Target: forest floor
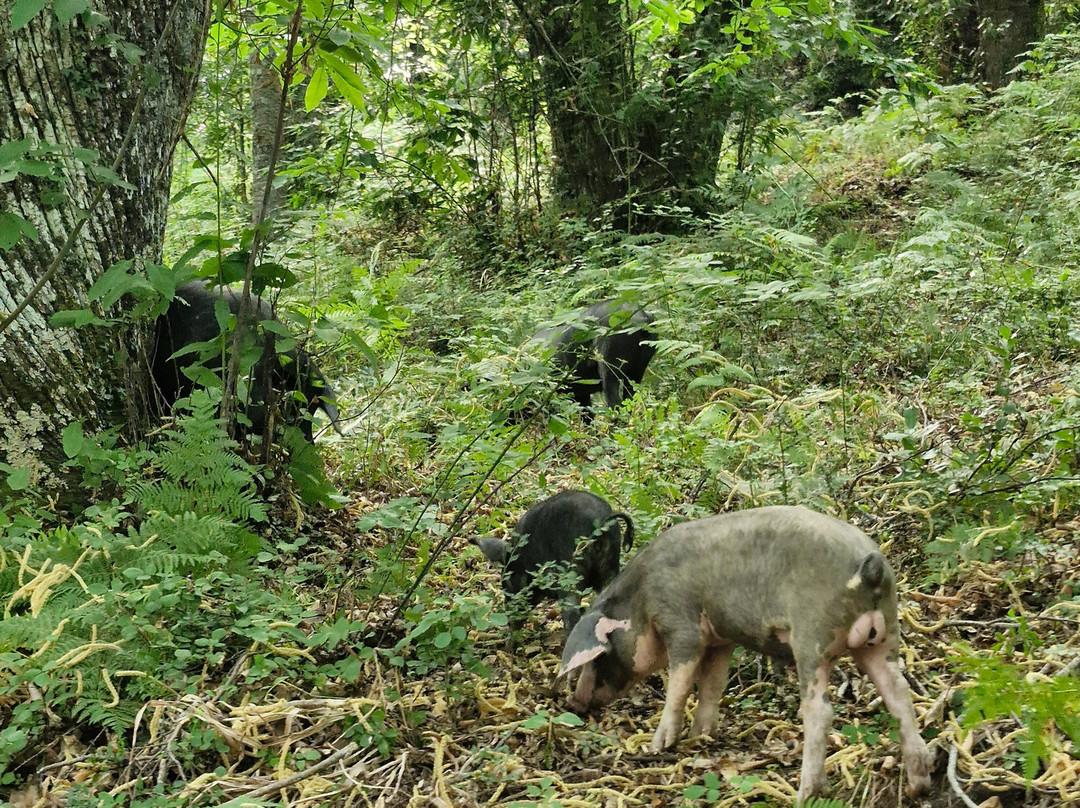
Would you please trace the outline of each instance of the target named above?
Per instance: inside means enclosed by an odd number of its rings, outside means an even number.
[[[1080,457],[1075,268],[1080,253],[1075,163],[1057,162],[1076,128],[1044,122],[1064,101],[1028,99],[1034,86],[1018,83],[992,103],[971,87],[952,88],[914,111],[870,109],[862,120],[800,130],[792,153],[819,156],[783,171],[791,179],[686,238],[604,238],[498,290],[462,282],[456,265],[404,280],[408,263],[364,277],[382,321],[400,320],[377,347],[392,367],[364,377],[361,357],[340,360],[362,394],[342,396],[363,427],[323,446],[332,478],[351,503],[330,513],[279,498],[259,571],[304,609],[298,640],[229,635],[221,660],[185,674],[186,695],[148,700],[124,735],[46,721],[38,773],[7,796],[13,808],[59,805],[229,806],[545,806],[793,805],[798,783],[802,735],[794,676],[751,653],[735,657],[716,738],[686,739],[662,755],[647,751],[664,699],[664,676],[653,676],[597,716],[582,721],[568,712],[566,684],[557,677],[562,629],[553,603],[537,610],[516,650],[509,651],[498,576],[460,529],[500,533],[538,499],[564,487],[590,487],[635,517],[637,549],[674,521],[780,502],[802,503],[853,522],[880,543],[898,575],[903,664],[923,733],[938,761],[927,805],[1042,808],[1080,804],[1080,753],[1070,739],[1080,651]],[[639,396],[586,426],[576,413],[509,438],[490,417],[515,393],[493,383],[518,371],[507,359],[529,325],[614,288],[630,288],[657,311],[662,341]],[[827,763],[832,796],[858,808],[908,804],[894,725],[870,683],[842,660],[831,679],[835,716]],[[364,320],[350,286],[343,321]],[[433,564],[404,610],[402,597],[429,562]],[[493,503],[467,512],[475,487]]]
[[[735,657],[717,738],[682,739],[672,751],[655,755],[647,749],[664,700],[664,678],[656,674],[583,725],[567,717],[566,684],[557,678],[562,631],[554,604],[538,609],[516,651],[508,651],[506,626],[471,631],[461,644],[486,672],[476,673],[450,659],[421,675],[409,673],[379,654],[364,657],[354,683],[330,682],[310,692],[284,678],[269,694],[228,702],[208,695],[151,703],[145,722],[151,737],[103,782],[100,763],[93,766],[98,787],[108,783],[122,791],[135,775],[151,779],[166,767],[168,743],[202,725],[224,739],[217,766],[172,782],[197,806],[211,796],[236,800],[232,805],[480,806],[485,805],[624,806],[792,804],[797,787],[802,739],[794,674],[752,654]],[[933,791],[918,804],[937,806],[1067,806],[1080,799],[1080,763],[1061,739],[1030,782],[1021,773],[1019,744],[1027,734],[1020,716],[999,718],[962,730],[958,713],[972,666],[959,660],[1012,648],[1011,660],[1029,682],[1044,681],[1076,662],[1079,636],[1075,615],[1049,606],[1056,596],[1080,580],[1075,538],[1080,519],[1050,512],[1038,528],[1039,552],[1006,560],[968,561],[947,582],[931,586],[904,572],[926,541],[910,513],[878,518],[869,494],[866,513],[854,517],[867,530],[888,528],[892,539],[886,549],[899,573],[904,667],[924,734],[936,756]],[[833,674],[834,721],[827,764],[833,797],[853,806],[908,805],[893,724],[870,683],[842,661]],[[313,538],[289,564],[310,560],[361,577],[367,555],[356,553],[355,521],[377,505],[361,497],[358,503],[324,517],[310,513],[303,530]],[[463,537],[449,548],[450,561],[431,582],[434,604],[463,598],[498,602],[498,574]],[[318,595],[324,616],[345,614],[386,630],[381,647],[397,648],[408,625],[390,622],[397,600],[388,595],[362,605],[344,587]],[[77,763],[52,769],[53,784],[86,780],[90,770]],[[28,798],[45,794],[31,790],[11,800],[15,808],[55,803]],[[358,723],[369,729],[366,744],[347,739],[343,730]],[[859,481],[867,492],[890,489],[883,477]],[[230,678],[252,663],[244,656]]]
[[[664,679],[656,674],[581,727],[565,721],[567,686],[557,678],[562,634],[554,604],[539,611],[522,644],[513,652],[506,650],[507,628],[499,627],[469,637],[491,676],[470,678],[446,689],[452,671],[437,671],[427,678],[403,680],[395,669],[369,659],[355,694],[331,701],[302,695],[277,705],[251,706],[233,726],[245,736],[271,739],[286,716],[295,723],[291,732],[306,744],[330,739],[317,728],[377,706],[400,734],[390,755],[356,751],[314,783],[299,781],[292,804],[349,794],[357,803],[384,806],[461,805],[629,806],[791,804],[797,789],[802,740],[795,676],[752,653],[737,658],[723,702],[718,738],[685,738],[671,752],[656,754],[647,751],[664,699]],[[1030,782],[1019,771],[1017,741],[1026,731],[1016,717],[984,723],[973,731],[962,730],[956,711],[969,678],[958,659],[1009,643],[1010,633],[1026,625],[1032,632],[1026,641],[1016,638],[1013,660],[1034,681],[1059,673],[1080,652],[1075,615],[1045,608],[1055,592],[1080,578],[1075,542],[1080,518],[1054,520],[1040,529],[1047,545],[1063,549],[1038,558],[1038,577],[1020,590],[1009,571],[1029,560],[971,563],[959,579],[926,592],[915,590],[900,572],[904,665],[924,735],[937,759],[933,790],[919,805],[961,806],[964,794],[979,806],[1067,806],[1080,801],[1080,762],[1062,747]],[[833,677],[834,722],[827,764],[834,797],[854,806],[892,806],[906,803],[894,727],[870,683],[842,661]],[[447,591],[497,590],[498,577],[465,541],[453,549],[460,560],[458,574],[442,578]],[[241,796],[256,783],[245,779],[226,791]],[[409,716],[425,714],[418,727]],[[1031,636],[1045,644],[1032,648]]]

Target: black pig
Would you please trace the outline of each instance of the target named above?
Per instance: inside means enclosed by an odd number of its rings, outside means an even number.
[[[301,348],[296,347],[280,354],[267,344],[266,332],[257,325],[263,321],[277,321],[269,304],[261,298],[250,295],[245,328],[254,336],[254,345],[262,352],[248,378],[248,400],[243,408],[254,433],[263,434],[267,427],[266,397],[268,386],[282,394],[283,408],[288,418],[295,420],[308,441],[313,440],[311,420],[298,414],[292,396],[297,391],[303,396],[306,410],[312,414],[321,407],[337,430],[339,417],[332,388],[313,358]],[[192,392],[195,382],[182,370],[198,362],[198,352],[173,355],[189,346],[214,340],[223,333],[215,312],[216,301],[224,299],[231,314],[238,315],[243,299],[243,293],[228,287],[210,285],[203,281],[194,281],[180,287],[166,313],[156,322],[156,341],[152,364],[152,372],[163,406],[169,408]],[[220,370],[220,353],[217,360],[207,360],[206,367]]]
[[[656,349],[651,343],[658,337],[649,327],[653,321],[652,315],[635,304],[609,299],[594,304],[578,312],[574,318],[576,322],[563,328],[545,329],[535,334],[534,339],[554,347],[553,364],[565,373],[564,388],[585,411],[585,417],[589,418],[592,394],[602,392],[608,407],[616,407],[633,394],[634,385],[640,383]],[[616,318],[616,324],[612,328],[612,315],[620,311],[625,319]]]
[[[565,589],[549,581],[536,579],[544,564],[560,564],[573,568],[580,580],[580,587],[599,591],[618,574],[620,563],[620,545],[631,548],[634,536],[633,522],[627,514],[616,512],[601,497],[586,491],[567,489],[531,507],[517,522],[509,542],[489,537],[480,538],[475,542],[489,559],[503,566],[503,587],[508,596],[528,591],[528,603],[534,607],[544,598],[558,599],[563,605],[564,632],[568,635],[581,616],[579,592]],[[626,531],[622,536],[616,521],[622,521]]]
[[[622,573],[598,596],[566,641],[560,674],[579,673],[570,705],[579,712],[605,706],[650,673],[668,667],[667,699],[651,744],[655,752],[674,745],[680,735],[688,695],[697,683],[698,701],[691,733],[714,735],[733,648],[740,646],[796,663],[805,733],[799,802],[826,791],[825,759],[833,712],[828,693],[829,675],[839,656],[848,654],[873,681],[887,709],[897,720],[910,797],[929,790],[932,757],[920,734],[907,683],[899,667],[899,632],[895,575],[873,540],[848,523],[799,507],[772,506],[686,522],[661,533],[626,565]]]

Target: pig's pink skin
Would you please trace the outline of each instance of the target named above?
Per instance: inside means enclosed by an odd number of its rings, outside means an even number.
[[[617,630],[629,631],[632,623],[628,620],[617,620],[602,616],[597,622],[595,633],[597,640],[603,643],[609,643],[611,634]]]
[[[887,634],[885,618],[880,609],[870,612],[866,612],[858,616],[849,630],[846,645],[848,649],[853,649],[878,645],[885,641]]]
[[[560,676],[571,674],[576,669],[585,665],[608,650],[611,645],[611,634],[617,630],[628,631],[632,628],[629,620],[615,620],[601,615],[595,626],[595,637],[597,644],[576,653],[561,666]]]
[[[666,649],[662,639],[654,624],[650,623],[649,628],[636,638],[632,663],[632,669],[635,677],[644,677],[667,666],[668,660]]]
[[[605,652],[605,647],[599,645],[579,652],[572,657],[564,667],[563,674],[570,674],[578,668],[585,666],[591,661]]]
[[[572,674],[576,669],[581,668],[574,692],[569,699],[570,707],[579,712],[586,712],[593,709],[606,706],[625,691],[634,680],[621,690],[617,690],[605,682],[596,687],[596,676],[595,659],[611,650],[614,642],[613,635],[616,631],[630,632],[632,628],[630,621],[625,619],[620,620],[602,616],[597,621],[594,632],[596,644],[573,655],[562,667],[562,674]]]

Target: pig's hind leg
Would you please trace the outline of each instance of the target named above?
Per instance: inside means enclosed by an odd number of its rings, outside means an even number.
[[[727,683],[732,646],[714,647],[707,648],[698,667],[698,702],[691,731],[692,736],[706,735],[715,736],[719,714],[719,703]]]
[[[897,648],[895,642],[887,642],[881,645],[852,649],[852,655],[859,669],[871,678],[889,712],[898,720],[902,754],[908,780],[906,791],[913,798],[929,790],[931,784],[930,773],[933,759],[920,734],[910,695],[910,691],[897,662]]]
[[[798,801],[804,802],[813,796],[823,794],[827,789],[827,779],[825,768],[827,736],[832,723],[833,712],[828,689],[829,678],[836,658],[827,654],[824,658],[817,654],[796,655],[801,698],[801,712],[804,725],[804,742]]]

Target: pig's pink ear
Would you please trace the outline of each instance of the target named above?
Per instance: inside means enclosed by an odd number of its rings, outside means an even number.
[[[578,622],[567,639],[558,676],[562,677],[590,662],[610,649],[610,635],[616,630],[629,630],[631,624],[629,620],[614,620],[596,612],[588,612]]]
[[[589,648],[581,650],[574,654],[568,659],[564,656],[558,675],[558,677],[566,676],[573,671],[583,666],[608,650],[605,645],[596,645]]]
[[[601,615],[596,623],[595,630],[596,639],[605,644],[610,644],[610,635],[616,630],[621,630],[628,631],[631,627],[631,622],[628,620],[617,620]]]

